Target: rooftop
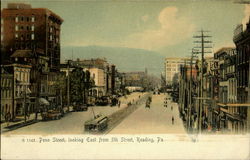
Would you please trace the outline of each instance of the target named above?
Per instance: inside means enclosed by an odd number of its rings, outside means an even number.
[[[41,10],[41,11],[45,13],[43,14],[50,15],[51,15],[55,17],[61,21],[62,24],[63,20],[61,17],[50,10],[46,8],[31,8],[33,7],[29,4],[21,3],[8,3],[8,4],[7,8],[4,8],[3,11],[19,10],[23,10],[21,11],[24,12],[24,10]]]
[[[33,57],[32,51],[30,50],[17,50],[10,56],[15,58],[16,57],[25,57],[25,58],[29,57]]]

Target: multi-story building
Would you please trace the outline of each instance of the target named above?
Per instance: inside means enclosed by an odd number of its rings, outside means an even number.
[[[84,71],[88,70],[90,73],[91,79],[93,79],[95,83],[95,87],[90,89],[91,94],[90,95],[97,97],[103,96],[109,94],[114,94],[115,92],[115,71],[116,73],[115,65],[111,65],[105,60],[107,59],[102,59],[96,58],[98,59],[82,59],[84,60],[77,59],[76,61],[70,60],[67,63],[69,64],[62,64],[61,71],[69,72],[71,72],[67,70],[71,70],[72,71],[74,67],[81,67]],[[66,76],[68,75],[67,73]]]
[[[31,5],[19,3],[10,3],[7,8],[2,9],[1,18],[2,24],[1,22],[2,34],[3,38],[1,43],[6,52],[5,53],[8,58],[12,54],[17,50],[25,50],[23,49],[35,51],[39,50],[39,52],[49,58],[49,65],[50,69],[55,70],[59,70],[60,60],[60,27],[63,21],[60,17],[48,9],[44,8],[31,8]]]
[[[174,76],[180,72],[180,66],[185,64],[185,61],[189,59],[187,58],[166,58],[165,61],[165,71],[166,85],[172,85],[173,79]]]
[[[23,115],[29,113],[30,109],[29,102],[29,95],[31,92],[29,88],[30,86],[30,73],[31,67],[30,65],[18,64],[12,64],[10,65],[2,65],[1,68],[1,72],[3,73],[5,81],[2,82],[6,83],[3,85],[9,89],[5,90],[7,89],[1,90],[3,97],[1,97],[1,104],[5,103],[5,110],[4,108],[5,113],[3,114],[10,113],[11,117],[12,120],[16,118],[18,116],[25,116]]]
[[[218,66],[219,70],[218,74],[219,82],[219,99],[217,102],[218,107],[217,124],[217,129],[223,130],[227,130],[233,132],[237,132],[240,130],[242,130],[243,122],[240,116],[242,114],[241,110],[237,107],[235,107],[235,104],[237,104],[237,87],[236,66],[236,50],[233,48],[226,47],[228,48],[223,48],[218,51],[214,54],[215,59],[219,60],[218,61]]]
[[[48,9],[44,8],[32,8],[31,5],[19,3],[9,3],[8,6],[1,11],[1,27],[2,31],[1,34],[3,37],[1,43],[1,51],[3,51],[2,55],[4,63],[19,63],[21,58],[21,64],[26,64],[28,61],[31,65],[30,84],[31,95],[30,93],[30,102],[31,109],[35,112],[38,110],[39,98],[43,98],[50,99],[54,98],[51,93],[52,93],[51,86],[48,86],[50,81],[57,78],[53,78],[55,74],[59,71],[60,59],[60,27],[63,21],[60,17]]]
[[[100,97],[105,95],[106,93],[105,87],[106,85],[106,78],[105,73],[103,69],[91,67],[92,68],[84,68],[85,72],[87,69],[90,73],[91,78],[93,79],[95,84],[94,88],[92,88],[90,89],[91,95],[93,95],[95,97]]]
[[[124,73],[125,77],[125,86],[132,86],[145,87],[146,81],[146,73],[142,71],[141,72],[137,71],[139,72],[128,72]]]
[[[237,53],[236,56],[236,65],[237,85],[237,97],[238,105],[235,106],[239,108],[239,109],[241,113],[240,116],[243,120],[243,130],[250,132],[250,103],[249,105],[250,100],[249,78],[250,62],[250,16],[249,18],[249,22],[245,25],[247,25],[246,30],[243,30],[243,25],[238,25],[235,30],[233,40],[236,46]]]
[[[9,71],[2,66],[1,67],[1,121],[4,121],[6,117],[5,117],[7,113],[10,113],[11,119],[13,118],[13,112],[14,114],[13,107],[13,82],[14,84],[13,78],[13,74],[9,73]]]

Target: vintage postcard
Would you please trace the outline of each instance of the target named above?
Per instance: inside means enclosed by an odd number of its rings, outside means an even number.
[[[0,65],[1,77],[1,159],[148,159],[250,159],[250,4],[250,0],[103,0],[1,0],[1,61]]]

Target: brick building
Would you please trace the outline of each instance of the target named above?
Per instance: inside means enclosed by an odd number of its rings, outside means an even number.
[[[42,54],[49,58],[49,67],[53,70],[58,70],[60,62],[60,27],[63,21],[60,17],[48,9],[44,8],[31,8],[31,5],[18,3],[10,3],[7,8],[3,8],[1,15],[1,32],[2,42],[1,40],[2,47],[5,52],[4,60],[10,60],[7,58],[17,50],[25,50],[23,49],[35,51],[39,50],[41,54]]]
[[[32,8],[31,5],[19,3],[9,3],[7,8],[2,9],[1,14],[1,56],[2,64],[10,64],[15,63],[25,65],[30,65],[31,67],[29,79],[30,84],[27,88],[31,91],[30,95],[30,112],[37,112],[39,107],[39,98],[44,98],[53,102],[56,101],[55,92],[53,85],[56,80],[57,73],[60,69],[60,28],[63,21],[60,17],[48,9],[44,8]]]

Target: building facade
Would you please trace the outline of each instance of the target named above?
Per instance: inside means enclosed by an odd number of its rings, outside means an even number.
[[[31,5],[19,3],[10,3],[7,8],[3,8],[1,16],[2,26],[1,25],[3,38],[2,40],[2,44],[5,51],[6,59],[17,50],[21,50],[28,49],[34,51],[39,51],[47,57],[49,57],[49,66],[51,70],[58,70],[60,63],[60,28],[63,21],[60,17],[48,9],[44,8],[31,8]]]
[[[30,86],[30,73],[31,67],[30,65],[16,64],[12,64],[10,65],[5,65],[1,66],[2,73],[4,73],[3,76],[4,74],[3,80],[5,88],[3,91],[1,90],[3,97],[1,97],[1,105],[5,105],[4,111],[5,113],[4,114],[10,113],[11,117],[11,121],[18,117],[23,116],[28,114],[30,109],[29,105],[30,99],[29,100],[29,95],[31,92],[29,88]]]
[[[240,105],[237,106],[240,111],[240,116],[243,120],[243,130],[250,132],[250,107],[249,100],[250,102],[249,89],[249,71],[250,65],[249,67],[250,59],[250,18],[249,16],[249,20],[246,26],[247,26],[245,30],[243,30],[243,25],[238,25],[235,30],[233,40],[236,46],[237,53],[236,57],[236,61],[237,89],[237,100]]]
[[[180,72],[180,66],[185,64],[185,60],[189,60],[186,58],[165,58],[165,73],[166,85],[172,85],[174,76]]]
[[[5,67],[1,66],[1,122],[4,121],[5,121],[6,115],[8,113],[12,113],[10,118],[12,119],[14,117],[13,114],[14,113],[13,108],[13,97],[14,92],[13,85],[14,81],[13,74],[8,71],[10,70],[3,68]]]
[[[54,87],[52,84],[55,82],[55,76],[60,69],[60,30],[63,19],[48,9],[44,8],[32,8],[31,5],[20,3],[9,3],[8,6],[1,11],[1,34],[2,38],[1,45],[1,55],[3,59],[2,64],[11,64],[16,63],[24,65],[31,65],[30,75],[29,79],[30,83],[29,89],[31,92],[29,96],[30,100],[29,109],[30,107],[30,112],[37,112],[39,109],[39,98],[44,98],[48,100],[55,98]]]

